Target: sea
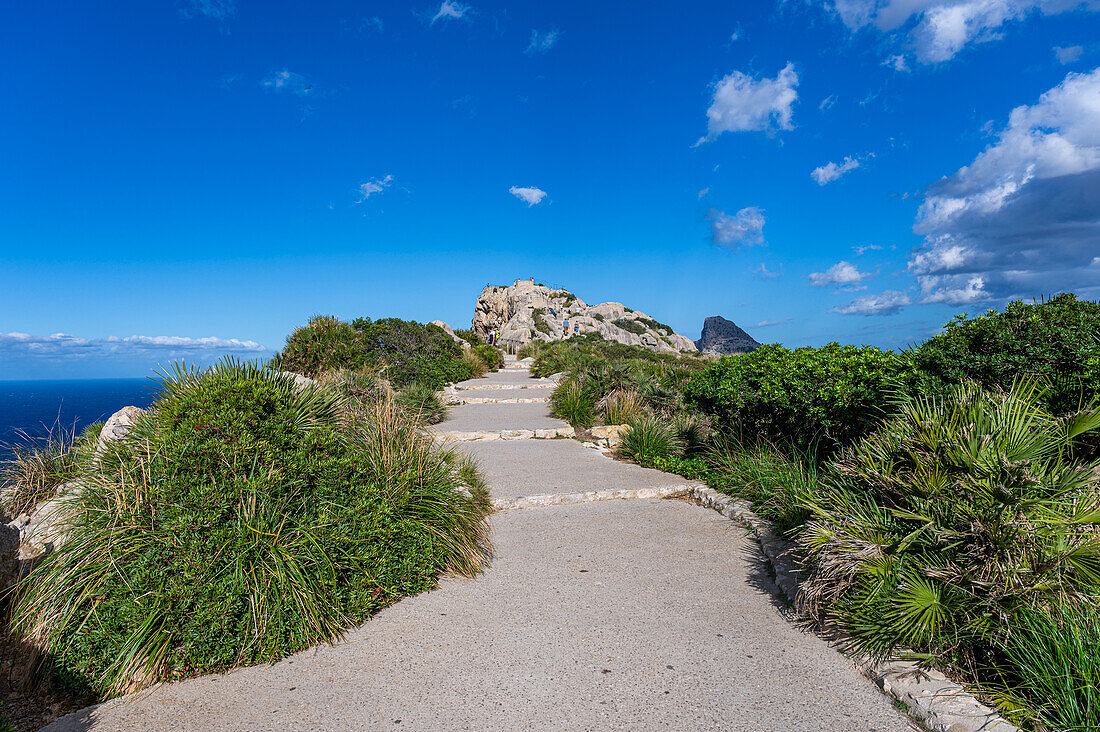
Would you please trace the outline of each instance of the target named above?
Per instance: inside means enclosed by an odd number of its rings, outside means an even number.
[[[106,419],[124,406],[147,407],[154,399],[154,382],[146,377],[120,379],[0,381],[0,460],[9,457],[12,446],[62,433],[80,433],[88,424]]]

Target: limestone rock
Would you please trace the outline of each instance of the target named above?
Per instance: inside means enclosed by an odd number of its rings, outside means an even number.
[[[69,482],[60,486],[53,498],[41,503],[29,513],[22,514],[6,526],[18,532],[18,559],[25,560],[45,553],[64,539],[65,528],[72,505],[72,500],[78,497],[83,488],[79,483]]]
[[[97,455],[103,451],[108,443],[119,440],[129,432],[134,422],[145,411],[134,406],[126,406],[115,413],[106,421],[100,433],[98,443],[95,451]]]
[[[445,331],[455,342],[458,345],[465,349],[470,347],[470,344],[465,340],[457,336],[449,325],[445,322],[441,320],[433,320],[430,324],[435,325]]]
[[[280,375],[284,376],[293,381],[296,390],[300,390],[316,383],[315,380],[301,374],[285,371],[278,371]]]
[[[510,286],[487,286],[476,301],[472,327],[479,337],[487,339],[490,330],[498,329],[500,342],[505,346],[518,347],[530,342],[560,340],[574,334],[597,333],[607,340],[669,352],[682,351],[693,352],[697,349],[692,341],[640,312],[631,310],[620,303],[611,302],[590,306],[567,290],[554,290],[529,280],[517,280]],[[563,325],[567,319],[569,323],[568,332]]]
[[[712,316],[705,319],[700,339],[694,344],[699,351],[714,355],[726,355],[746,353],[759,348],[761,344],[754,339],[734,323],[720,316]]]
[[[621,433],[628,428],[628,425],[608,425],[604,426],[594,426],[587,431],[601,443],[611,448],[616,448],[621,442]]]

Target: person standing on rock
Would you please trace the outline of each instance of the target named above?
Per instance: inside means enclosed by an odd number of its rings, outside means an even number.
[[[564,340],[568,336],[569,324],[568,318],[565,318],[563,322],[563,331],[562,336]]]

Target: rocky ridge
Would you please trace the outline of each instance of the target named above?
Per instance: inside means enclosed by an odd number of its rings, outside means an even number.
[[[575,334],[596,333],[609,340],[669,352],[696,352],[695,343],[643,313],[629,309],[620,303],[608,302],[591,306],[566,290],[555,290],[529,280],[518,280],[509,286],[487,286],[478,297],[471,327],[479,337],[487,340],[491,330],[498,329],[500,342],[505,346],[518,347],[533,341],[554,341]],[[564,320],[569,320],[568,334],[564,328]]]
[[[694,342],[699,351],[713,355],[728,355],[746,353],[762,346],[742,329],[734,323],[720,316],[711,316],[706,318],[700,339]]]

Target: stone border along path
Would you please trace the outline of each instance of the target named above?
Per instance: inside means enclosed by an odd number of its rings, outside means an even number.
[[[912,723],[844,657],[820,637],[789,622],[775,592],[796,590],[796,573],[784,564],[784,545],[740,502],[678,477],[611,460],[571,439],[503,440],[465,441],[454,448],[478,457],[498,510],[491,518],[494,551],[491,564],[476,579],[443,578],[438,589],[408,598],[384,609],[333,646],[318,646],[275,663],[166,684],[59,718],[46,730],[291,730],[434,729],[494,730],[719,729],[741,732],[904,732]],[[919,710],[928,696],[963,697],[952,688],[909,687],[905,668],[879,670],[882,688]],[[546,404],[455,406],[449,422],[496,421],[491,409],[550,423]],[[940,726],[934,718],[934,730],[969,732],[973,725]],[[513,383],[516,369],[492,379]],[[660,500],[690,496],[697,501]],[[1012,727],[983,727],[1004,732]]]

